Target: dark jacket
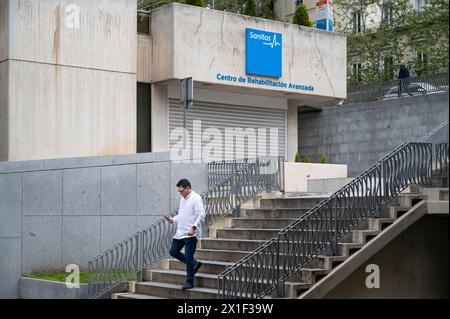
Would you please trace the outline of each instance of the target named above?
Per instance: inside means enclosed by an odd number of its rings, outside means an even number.
[[[408,69],[407,70],[406,66],[402,65],[401,64],[399,72],[398,79],[409,78],[410,76]]]

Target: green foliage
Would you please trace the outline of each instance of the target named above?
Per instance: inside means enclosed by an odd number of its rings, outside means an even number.
[[[424,10],[418,11],[412,7],[410,0],[385,1],[379,0],[334,0],[335,15],[343,17],[348,15],[348,11],[358,13],[361,17],[361,32],[357,33],[349,19],[334,19],[343,21],[343,23],[335,25],[337,31],[347,34],[347,52],[348,82],[350,86],[363,83],[367,84],[397,78],[399,61],[405,59],[412,76],[417,75],[436,73],[448,70],[449,4],[448,0],[429,0]],[[356,60],[361,62],[360,74],[353,72],[352,65]],[[380,22],[376,21],[374,12],[393,18],[385,19]],[[414,52],[425,55],[425,62],[414,57]],[[413,55],[407,53],[412,51]]]
[[[204,5],[203,0],[186,0],[186,4],[195,6],[204,7]]]
[[[301,162],[301,157],[299,153],[300,152],[296,152],[294,160],[295,163],[297,163]]]
[[[180,2],[182,1],[166,0],[138,0],[137,4],[138,10],[141,10],[150,11],[156,8],[169,4],[173,2]]]
[[[52,281],[65,282],[67,277],[71,274],[69,273],[61,273],[45,274],[41,274],[37,273],[39,274],[32,274],[24,277],[27,277],[37,279],[48,280]],[[83,284],[88,283],[88,272],[80,272],[80,284]]]
[[[311,163],[311,160],[310,159],[306,154],[303,159],[303,162],[306,163]]]
[[[257,14],[257,10],[256,5],[254,1],[255,0],[247,0],[245,5],[244,14],[250,16],[256,16]]]
[[[248,10],[246,5],[249,0],[202,0],[202,6],[207,5],[212,8],[213,3],[214,1],[214,9],[224,11],[235,13],[246,14],[244,10]],[[252,1],[255,5],[255,12],[254,16],[260,17],[268,19],[276,20],[277,18],[274,12],[274,3],[278,0],[260,0],[256,1],[254,0]],[[173,2],[193,4],[190,2],[197,2],[199,1],[183,0],[138,0],[138,10],[144,10],[149,11],[159,7]]]
[[[306,6],[303,4],[299,6],[298,7],[295,12],[293,19],[293,23],[299,25],[311,27],[312,25],[311,20],[310,22]]]
[[[25,277],[45,280],[61,282],[66,282],[66,278],[72,273],[68,273],[63,272],[59,273],[37,273],[24,276]],[[89,282],[89,273],[82,270],[79,274],[80,284],[85,284]],[[121,270],[121,272],[124,276],[128,272],[129,272],[129,280],[136,280],[136,274],[132,272],[126,271],[128,270]],[[95,275],[98,273],[92,273]],[[102,274],[97,274],[100,275]]]
[[[328,163],[328,158],[324,153],[320,159],[320,163],[322,164],[324,164]]]

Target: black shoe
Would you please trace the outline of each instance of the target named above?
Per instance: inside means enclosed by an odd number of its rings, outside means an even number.
[[[203,262],[197,261],[197,263],[194,269],[194,273],[195,275],[203,264],[201,263]]]
[[[188,283],[185,283],[182,287],[181,289],[184,290],[190,289],[194,288],[194,286]]]

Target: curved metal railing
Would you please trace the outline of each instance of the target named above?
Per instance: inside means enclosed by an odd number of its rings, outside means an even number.
[[[222,180],[248,163],[252,161],[251,159],[240,159],[242,160],[220,161],[215,161],[208,163],[208,187],[210,187]]]
[[[167,223],[166,217],[176,215],[176,210],[167,216],[161,218],[145,229],[135,233],[94,258],[88,262],[89,280],[89,298],[98,298],[105,295],[123,283],[129,280],[142,280],[143,270],[150,267],[168,255],[171,241],[176,229],[175,225]],[[268,192],[282,189],[283,181],[283,159],[278,157],[266,157],[249,161],[210,187],[201,195],[204,202],[206,215],[204,226],[208,226],[230,213],[243,203],[261,192]]]
[[[261,298],[276,290],[282,295],[284,292],[283,283],[308,264],[319,255],[325,252],[338,253],[338,241],[369,217],[381,217],[386,216],[388,202],[411,184],[431,185],[433,161],[433,141],[444,141],[443,145],[447,145],[447,157],[443,156],[438,160],[445,161],[448,169],[448,135],[440,134],[448,129],[448,120],[423,138],[420,143],[407,143],[399,146],[381,160],[330,197],[321,202],[301,217],[279,232],[276,237],[268,241],[219,275],[218,293],[219,298]],[[439,163],[440,168],[445,164]]]

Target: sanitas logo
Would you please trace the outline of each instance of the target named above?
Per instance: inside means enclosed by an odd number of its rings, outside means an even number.
[[[265,41],[263,44],[271,47],[272,48],[282,45],[277,41],[277,37],[275,33],[273,36],[273,40],[272,37],[272,36],[261,33],[259,34],[252,32],[250,32],[250,37],[251,39]]]
[[[250,38],[258,40],[269,41],[269,42],[272,41],[271,36],[263,34],[264,33],[256,34],[254,32],[250,32]]]

